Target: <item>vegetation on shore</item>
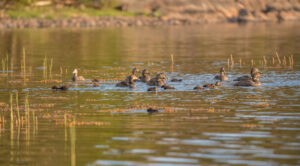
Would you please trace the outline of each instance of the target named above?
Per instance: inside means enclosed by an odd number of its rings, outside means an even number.
[[[82,0],[76,1],[44,0],[43,1],[39,0],[15,0],[9,1],[5,0],[1,3],[0,1],[0,7],[3,9],[0,9],[0,18],[33,18],[56,19],[65,18],[86,17],[90,17],[113,16],[135,16],[139,13],[128,12],[122,10],[122,6],[115,1],[109,0]],[[70,2],[67,5],[66,2]]]

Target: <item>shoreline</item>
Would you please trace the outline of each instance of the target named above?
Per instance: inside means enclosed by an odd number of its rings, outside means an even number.
[[[212,21],[202,20],[175,19],[164,19],[157,17],[138,16],[136,17],[119,17],[104,16],[100,17],[93,17],[71,18],[54,19],[32,18],[17,18],[19,19],[11,18],[0,18],[0,29],[16,29],[39,28],[86,28],[109,27],[118,27],[151,26],[162,26],[166,25],[170,26],[183,25],[200,25],[214,23],[233,23],[233,24],[253,22],[281,22],[278,20],[259,20],[261,19],[253,20],[246,20],[232,19]],[[291,22],[296,21],[294,22],[300,21],[297,19],[290,19],[283,22]]]

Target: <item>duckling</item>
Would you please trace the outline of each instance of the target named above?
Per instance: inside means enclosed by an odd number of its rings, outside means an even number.
[[[261,85],[261,82],[259,80],[260,75],[261,77],[260,73],[257,73],[253,75],[252,79],[248,80],[242,80],[238,82],[235,84],[233,85],[236,86],[252,86],[257,87]]]
[[[59,87],[55,85],[51,88],[54,90],[62,90],[63,91],[68,90],[68,87],[64,85],[63,85]]]
[[[215,84],[204,84],[203,87],[208,88],[214,89],[216,87]]]
[[[118,83],[115,85],[118,87],[128,87],[129,85],[130,84],[126,81],[122,81]]]
[[[181,82],[183,80],[181,79],[174,78],[170,81],[173,82]]]
[[[149,87],[147,91],[155,91],[156,92],[158,90],[157,87],[151,87],[150,89]]]
[[[99,85],[99,83],[97,82],[93,82],[93,87],[98,87]]]
[[[250,76],[248,75],[246,75],[239,77],[233,81],[248,81],[246,80],[250,81],[254,75],[255,74],[257,73],[262,74],[262,72],[260,72],[258,68],[253,67],[250,72]]]
[[[147,112],[150,113],[150,114],[160,112],[156,109],[154,109],[150,107],[150,108],[147,109]]]
[[[168,85],[164,85],[162,86],[161,87],[161,88],[168,89],[176,89],[173,87]]]
[[[216,75],[215,78],[216,79],[221,81],[225,81],[229,79],[228,78],[225,74],[225,70],[224,67],[221,67],[220,70],[220,75]]]
[[[144,69],[142,72],[142,76],[139,77],[139,80],[145,83],[149,81],[150,81],[150,77],[147,75],[150,74],[147,69]]]
[[[139,80],[137,76],[136,75],[136,74],[139,70],[137,68],[133,68],[132,70],[132,74],[128,76],[127,75],[126,81],[129,82],[131,78],[132,79],[134,80],[132,81],[136,81]]]
[[[73,82],[80,81],[85,81],[85,78],[82,76],[78,76],[78,70],[76,69],[74,69],[73,74],[72,80]]]
[[[202,89],[204,88],[199,85],[198,85],[192,89],[197,90]]]
[[[165,85],[165,84],[167,80],[167,76],[165,74],[161,73],[158,74],[153,78],[149,80],[151,81],[147,82],[148,85],[153,86],[161,86]]]
[[[130,82],[129,85],[130,88],[133,89],[136,87],[135,83],[134,82]]]
[[[91,81],[93,82],[100,82],[98,78],[97,80],[96,78]]]
[[[220,87],[221,86],[221,82],[219,81],[218,80],[215,84],[216,87]]]

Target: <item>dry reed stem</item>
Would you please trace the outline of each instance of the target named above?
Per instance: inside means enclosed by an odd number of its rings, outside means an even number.
[[[281,61],[279,56],[277,52],[277,50],[275,53],[279,64],[281,64]]]

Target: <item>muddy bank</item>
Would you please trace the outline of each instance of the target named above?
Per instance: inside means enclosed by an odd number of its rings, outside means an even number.
[[[210,22],[203,20],[178,19],[174,18],[170,19],[165,19],[153,17],[146,17],[140,16],[142,17],[110,17],[88,18],[81,18],[59,19],[42,19],[38,18],[26,19],[20,19],[4,18],[0,19],[0,29],[12,29],[35,28],[82,28],[105,27],[117,27],[138,26],[154,26],[173,25],[171,26],[178,25],[196,25],[200,24],[211,23]],[[225,20],[213,21],[216,22],[238,22],[236,23],[244,22],[248,22],[244,20],[234,19],[230,20]],[[254,22],[279,21],[283,20],[253,20],[250,22]]]

